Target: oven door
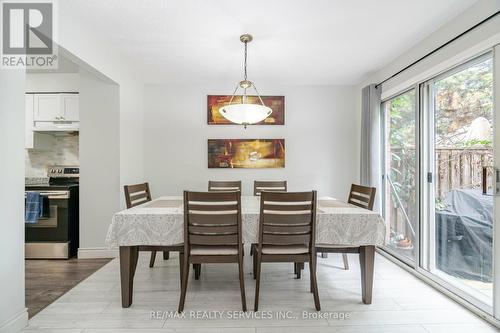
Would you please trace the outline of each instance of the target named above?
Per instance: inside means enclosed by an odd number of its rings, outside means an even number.
[[[37,223],[29,224],[25,224],[26,258],[68,258],[68,245],[70,240],[69,233],[69,205],[70,191],[42,191],[41,194],[47,196],[49,200],[50,217],[46,218],[40,218]]]

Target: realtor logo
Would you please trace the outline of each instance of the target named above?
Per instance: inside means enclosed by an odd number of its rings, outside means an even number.
[[[1,68],[48,68],[53,69],[57,68],[57,58],[53,41],[54,27],[54,5],[52,1],[34,2],[16,2],[2,1],[2,51]]]

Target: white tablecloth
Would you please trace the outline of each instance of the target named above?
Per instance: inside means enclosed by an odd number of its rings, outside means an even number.
[[[139,206],[116,213],[113,217],[106,239],[106,243],[108,247],[145,245],[173,245],[183,243],[183,208],[182,197],[167,196],[159,198]],[[385,236],[386,230],[384,221],[378,213],[347,204],[332,198],[320,198],[318,201],[316,235],[316,243],[348,246],[379,245],[385,244]],[[258,239],[258,226],[260,198],[252,196],[242,196],[242,219],[243,239],[244,243],[256,243]]]

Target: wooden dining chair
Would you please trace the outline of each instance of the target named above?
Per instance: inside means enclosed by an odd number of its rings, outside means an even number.
[[[262,262],[309,262],[311,286],[316,310],[321,310],[316,277],[316,264],[315,231],[317,195],[316,191],[306,192],[294,192],[284,193],[261,191],[259,230],[259,241],[257,245],[253,245],[254,249],[254,276],[256,283],[254,311],[258,311],[260,284]]]
[[[351,187],[348,199],[348,203],[368,210],[373,210],[376,192],[376,188],[352,184]],[[323,244],[319,244],[316,248],[317,252],[324,253],[342,253],[343,262],[345,271],[349,269],[349,266],[347,254],[338,246],[329,245]]]
[[[243,267],[242,225],[241,218],[241,192],[237,191],[227,192],[194,192],[184,191],[184,256],[181,293],[179,303],[178,312],[183,312],[189,275],[189,264],[216,263],[238,263],[242,309],[246,312],[246,304]]]
[[[214,192],[223,191],[221,192],[230,191],[241,191],[242,186],[241,185],[241,181],[209,181],[208,186],[208,191],[210,192]]]
[[[260,196],[261,192],[264,191],[282,192],[286,192],[287,190],[287,181],[254,181],[254,196]],[[253,243],[250,249],[250,256],[254,255],[253,254],[253,250],[255,247]]]
[[[237,191],[241,191],[242,188],[241,181],[209,181],[208,184],[208,191],[211,192],[216,192]],[[200,277],[201,273],[201,264],[193,264],[193,269],[195,278],[197,281]]]
[[[254,181],[254,196],[259,196],[262,191],[284,192],[288,191],[287,190],[287,181]]]
[[[127,209],[146,203],[152,200],[149,184],[147,182],[139,184],[131,185],[125,185],[124,189],[126,205]],[[154,265],[157,251],[163,249],[163,260],[169,260],[169,251],[179,251],[183,250],[182,246],[141,246],[140,249],[142,251],[151,251],[150,262],[149,267],[153,267]]]

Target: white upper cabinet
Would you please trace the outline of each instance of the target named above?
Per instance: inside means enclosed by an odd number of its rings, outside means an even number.
[[[61,98],[60,94],[34,94],[34,121],[58,121],[62,115],[61,110]]]
[[[67,94],[62,93],[58,94],[34,94],[34,122],[46,122],[69,121],[74,122],[79,121],[79,103],[78,94]]]
[[[77,94],[61,94],[62,113],[63,120],[68,121],[79,121],[79,95]]]

